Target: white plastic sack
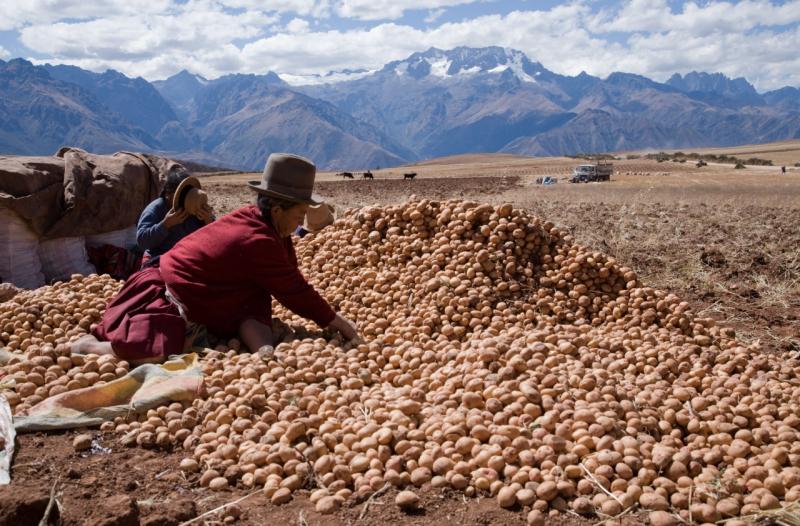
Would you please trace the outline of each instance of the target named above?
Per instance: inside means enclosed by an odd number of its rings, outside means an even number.
[[[33,289],[43,286],[45,283],[38,254],[39,241],[37,236],[17,214],[5,208],[0,208],[0,280],[22,288]]]
[[[96,235],[86,236],[86,245],[90,247],[97,247],[105,245],[110,245],[122,248],[130,249],[137,245],[137,240],[136,238],[137,228],[135,224],[127,228]]]
[[[86,276],[97,272],[94,266],[89,263],[84,237],[71,237],[50,240],[41,242],[39,246],[39,256],[43,273],[47,281],[60,280],[68,280],[72,274],[80,274]]]
[[[10,484],[10,466],[14,454],[16,433],[14,427],[10,405],[0,390],[0,486]]]

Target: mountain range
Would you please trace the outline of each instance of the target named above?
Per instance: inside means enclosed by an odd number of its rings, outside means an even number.
[[[525,155],[557,155],[628,150],[724,146],[800,138],[800,89],[791,86],[760,94],[745,78],[731,79],[719,73],[694,72],[674,75],[663,84],[639,75],[616,72],[603,79],[583,73],[576,76],[558,75],[518,51],[501,47],[447,49],[430,49],[387,64],[379,70],[330,73],[314,84],[292,86],[274,73],[225,76],[211,80],[183,71],[165,80],[151,82],[112,71],[96,73],[68,65],[35,65],[20,58],[0,63],[0,154],[51,154],[64,144],[100,153],[121,150],[149,151],[193,161],[246,170],[260,170],[268,153],[288,150],[312,158],[321,168],[357,170],[397,165],[430,157],[476,152],[504,152]]]

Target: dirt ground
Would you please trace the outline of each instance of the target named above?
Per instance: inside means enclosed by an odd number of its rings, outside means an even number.
[[[464,156],[397,169],[374,171],[376,181],[343,180],[334,174],[321,174],[317,190],[339,208],[401,202],[412,194],[433,199],[461,198],[493,203],[512,202],[569,229],[579,242],[607,253],[635,269],[643,283],[670,291],[691,302],[697,310],[735,328],[743,341],[759,340],[769,350],[800,351],[800,168],[781,177],[776,170],[711,166],[698,169],[692,165],[638,160],[617,162],[612,182],[574,185],[563,180],[551,187],[536,186],[534,179],[546,174],[564,178],[578,161],[570,159],[523,159],[510,156]],[[182,451],[167,453],[124,448],[111,436],[94,430],[95,453],[76,454],[71,445],[75,432],[21,436],[12,472],[13,485],[0,489],[0,526],[38,524],[55,483],[63,525],[177,525],[249,494],[243,487],[215,493],[184,477],[177,467]],[[367,513],[364,502],[351,502],[335,515],[320,516],[302,495],[283,507],[271,506],[259,491],[225,512],[206,515],[194,524],[371,525],[525,524],[525,514],[500,509],[492,499],[466,499],[458,494],[431,489],[423,493],[423,511],[409,515],[399,511],[390,492],[371,501]],[[260,178],[260,174],[203,177],[218,213],[224,214],[253,200],[253,193],[245,187],[245,181]],[[592,522],[563,513],[547,523],[581,526]],[[623,523],[642,523],[642,516],[625,516]],[[414,181],[402,181],[402,172],[416,171]]]

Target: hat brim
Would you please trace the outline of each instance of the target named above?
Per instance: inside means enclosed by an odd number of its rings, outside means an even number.
[[[180,208],[179,206],[182,196],[187,190],[190,187],[194,187],[198,189],[202,189],[200,181],[194,176],[188,176],[181,182],[175,191],[172,202],[172,208],[176,210]]]
[[[248,181],[248,187],[260,194],[300,204],[306,204],[314,206],[322,204],[324,200],[321,196],[315,193],[312,193],[309,199],[299,199],[295,196],[291,196],[263,188],[261,181]]]

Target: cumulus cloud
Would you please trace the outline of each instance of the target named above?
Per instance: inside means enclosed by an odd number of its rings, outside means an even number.
[[[689,1],[678,11],[672,11],[665,0],[631,0],[617,10],[606,10],[587,18],[587,27],[596,33],[621,32],[629,34],[623,54],[616,57],[613,69],[644,74],[658,80],[664,80],[674,72],[685,73],[693,70],[720,72],[732,77],[743,76],[762,90],[800,83],[796,45],[799,36],[800,0],[791,0],[780,5],[764,0],[737,2],[711,2],[701,5]],[[606,72],[610,68],[598,68],[598,72]]]
[[[684,73],[694,70],[720,72],[732,77],[744,77],[763,90],[777,88],[786,85],[800,85],[800,58],[796,51],[796,44],[800,39],[800,27],[781,32],[766,29],[743,34],[721,33],[695,35],[683,30],[646,35],[642,34],[634,35],[629,41],[630,53],[618,60],[618,70],[640,72],[658,80],[663,80],[675,72]]]
[[[721,32],[728,33],[742,33],[757,27],[800,23],[800,0],[791,0],[782,4],[774,4],[767,0],[745,0],[737,3],[709,1],[701,6],[693,2],[687,2],[678,13],[672,11],[666,0],[630,0],[618,8],[610,8],[602,11],[589,21],[589,28],[597,32],[653,32],[686,31],[696,36],[708,35]]]
[[[148,60],[160,55],[179,52],[192,53],[211,53],[238,39],[254,38],[263,34],[265,26],[276,21],[277,17],[254,11],[246,11],[239,13],[228,13],[212,2],[190,1],[181,11],[172,14],[143,17],[123,16],[106,17],[82,22],[29,25],[20,31],[20,41],[35,52],[65,59]]]
[[[242,51],[246,64],[271,64],[274,70],[281,73],[310,74],[333,70],[362,68],[375,69],[390,61],[406,58],[411,53],[433,47],[446,49],[459,46],[479,47],[497,45],[519,49],[559,71],[581,71],[588,49],[595,49],[595,56],[611,59],[596,51],[604,47],[604,41],[592,38],[590,34],[581,28],[578,22],[582,14],[591,12],[582,4],[556,7],[550,11],[528,12],[514,12],[505,16],[491,15],[455,23],[447,23],[425,30],[392,23],[385,23],[363,30],[312,32],[300,38],[287,34],[280,34],[260,39],[244,46]],[[537,39],[530,39],[531,34],[537,35]]]
[[[133,16],[137,17],[165,13],[171,8],[173,0],[97,0],[90,2],[83,0],[3,0],[0,4],[0,31],[11,30],[30,24],[45,24],[64,19],[83,20],[96,18],[99,13],[111,13],[115,16]]]
[[[284,33],[267,37],[245,45],[241,50],[246,64],[270,64],[272,69],[279,73],[292,73],[302,75],[327,72],[333,70],[364,68],[373,69],[390,60],[402,58],[419,49],[420,44],[426,45],[423,40],[426,36],[425,32],[410,27],[388,23],[364,30],[355,30],[343,32],[334,30],[310,33],[300,36]]]
[[[286,30],[290,33],[306,33],[310,30],[310,25],[308,21],[300,18],[295,18],[288,22],[286,26]]]
[[[726,2],[687,3],[675,10],[663,0],[632,0],[599,10],[596,3],[585,0],[538,10],[526,9],[421,27],[388,21],[367,22],[373,18],[392,19],[411,9],[426,9],[430,17],[448,6],[473,0],[407,0],[396,2],[385,0],[190,0],[185,4],[172,4],[164,0],[147,0],[153,9],[147,14],[129,14],[28,24],[20,30],[21,43],[53,62],[69,63],[95,70],[109,68],[148,78],[162,78],[185,68],[211,78],[232,72],[263,73],[270,70],[294,79],[344,69],[378,69],[386,63],[432,47],[481,46],[497,45],[518,49],[557,73],[574,75],[582,71],[603,77],[614,71],[628,71],[664,81],[673,72],[685,73],[694,69],[746,77],[762,91],[800,82],[796,44],[799,40],[800,0],[791,0],[780,4],[762,0],[747,0],[734,4]],[[338,29],[336,15],[362,20],[348,29]],[[31,6],[51,2],[79,5],[76,0],[31,0]],[[115,6],[117,0],[97,0]],[[142,0],[126,0],[126,4],[136,4]]]
[[[0,59],[4,59],[9,58],[11,57],[11,53],[6,49],[2,46],[0,46]]]

